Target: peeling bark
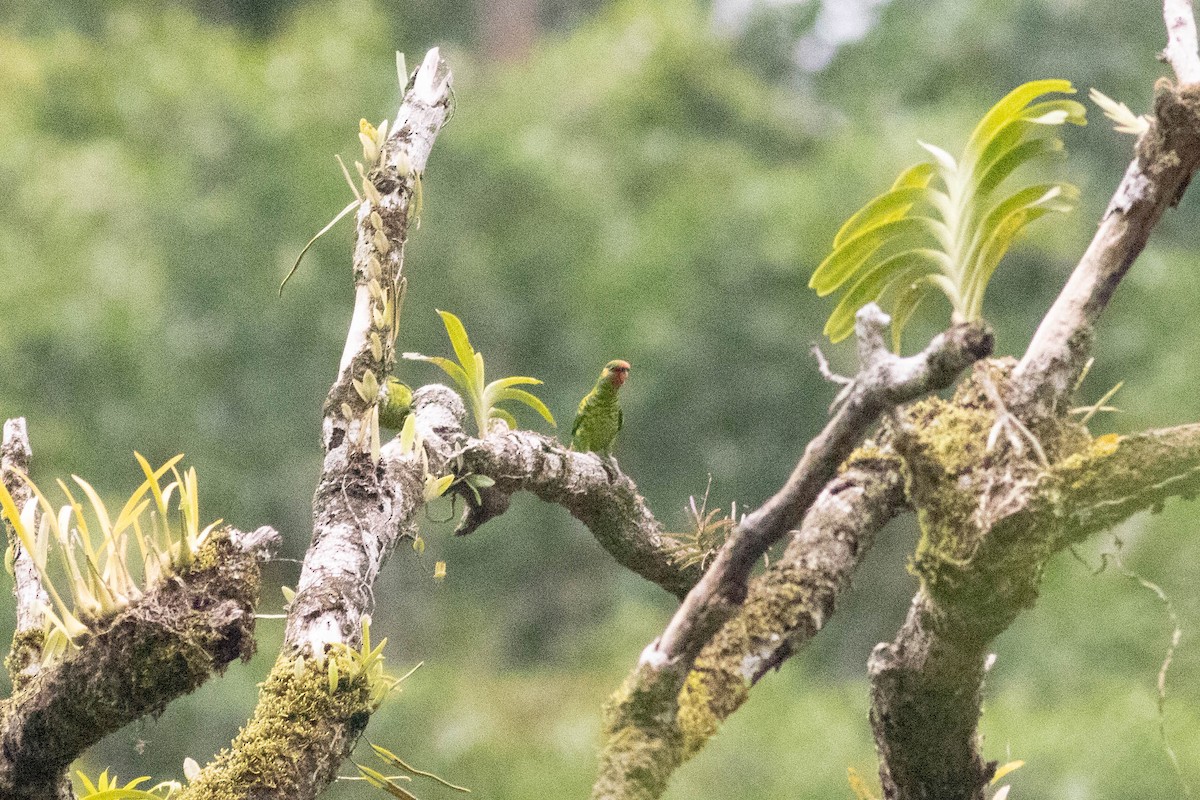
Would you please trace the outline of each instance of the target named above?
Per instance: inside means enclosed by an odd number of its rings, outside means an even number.
[[[378,445],[378,390],[394,366],[396,326],[405,288],[403,249],[415,208],[419,182],[434,141],[450,112],[450,69],[433,48],[411,78],[394,124],[380,149],[379,160],[367,174],[354,251],[355,304],[339,369],[325,402],[322,435],[326,455],[313,502],[314,528],[295,596],[289,608],[283,648],[251,719],[240,735],[180,794],[180,800],[313,799],[331,783],[375,708],[375,689],[367,676],[354,674],[353,649],[360,645],[362,619],[374,609],[372,585],[399,539],[412,533],[412,518],[424,504],[423,486],[426,467],[435,474],[444,470],[450,444],[439,435],[445,429],[461,430],[462,402],[442,386],[427,387],[413,394],[413,411],[426,444],[414,453],[401,453],[395,441],[386,450]],[[338,675],[356,675],[343,685]]]

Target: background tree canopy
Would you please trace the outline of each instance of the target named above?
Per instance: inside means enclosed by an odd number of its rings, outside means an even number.
[[[392,53],[445,46],[456,75],[457,107],[426,172],[423,225],[410,239],[401,350],[446,351],[436,307],[458,313],[496,374],[533,374],[562,426],[607,359],[633,363],[618,456],[664,521],[683,527],[685,502],[711,482],[710,505],[754,507],[784,478],[833,399],[808,352],[832,306],[805,288],[841,221],[922,154],[917,138],[956,148],[982,112],[1019,82],[1059,76],[1147,110],[1163,34],[1157,6],[1108,0],[898,1],[840,7],[840,3],[542,2],[532,46],[522,59],[489,58],[487,15],[468,2],[42,2],[0,12],[0,417],[28,416],[39,480],[76,472],[116,497],[139,483],[134,448],[157,463],[182,450],[198,470],[206,513],[245,528],[271,523],[286,537],[272,583],[293,585],[310,529],[309,501],[320,464],[319,411],[340,355],[350,303],[348,224],[316,244],[280,300],[275,289],[301,247],[350,198],[330,154],[357,154],[357,120],[391,117],[398,101]],[[564,511],[520,497],[515,512],[466,540],[449,538],[450,525],[426,525],[427,551],[399,553],[381,582],[375,637],[386,635],[393,673],[426,662],[370,724],[369,738],[492,799],[587,795],[593,776],[601,703],[673,608],[666,594],[620,569]],[[988,757],[1026,759],[1012,796],[1107,797],[1178,794],[1179,783],[1159,740],[1154,682],[1171,630],[1158,599],[1127,577],[1062,558],[1048,574],[1041,603],[999,640],[983,723]],[[875,548],[845,606],[807,652],[770,677],[707,750],[679,772],[668,796],[848,796],[846,766],[873,773],[864,662],[873,645],[895,633],[916,583],[903,569],[914,531],[897,524]],[[1200,419],[1189,330],[1200,295],[1195,273],[1196,193],[1162,223],[1106,318],[1084,395],[1095,399],[1122,379],[1121,413],[1092,426],[1122,431]],[[1033,230],[1000,270],[984,307],[998,334],[997,353],[1018,353],[1087,241],[1132,147],[1093,110],[1093,125],[1064,132],[1071,155],[1062,172],[1084,192],[1080,211]],[[1191,507],[1179,505],[1121,528],[1128,563],[1172,596],[1186,633],[1169,676],[1166,725],[1186,777],[1200,780],[1200,598],[1192,587],[1200,552]],[[244,721],[281,631],[262,621],[263,655],[172,706],[164,716],[115,735],[89,757],[125,776],[180,777],[185,755],[204,762]],[[413,385],[442,379],[430,365],[404,362],[401,377]],[[330,797],[368,797],[365,785],[339,783]],[[1096,566],[1111,539],[1079,553]],[[850,367],[850,344],[831,350],[836,365]],[[913,324],[908,341],[922,341],[934,328]],[[449,578],[434,582],[434,561],[448,561]],[[283,602],[273,588],[263,610]]]

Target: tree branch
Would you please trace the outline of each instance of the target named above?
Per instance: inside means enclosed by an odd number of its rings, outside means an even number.
[[[354,650],[361,642],[362,620],[373,608],[372,585],[398,540],[411,532],[412,517],[423,504],[424,459],[420,452],[400,454],[398,444],[385,451],[379,444],[378,406],[381,386],[395,363],[395,333],[404,292],[403,249],[416,208],[420,178],[434,141],[449,114],[451,76],[437,49],[431,50],[410,80],[395,121],[364,181],[354,254],[355,304],[338,373],[325,403],[322,436],[326,454],[314,501],[314,528],[295,596],[289,608],[283,648],[250,721],[229,748],[208,765],[180,796],[184,798],[312,799],[330,783],[383,696],[366,671],[358,669]],[[428,387],[414,396],[414,410],[431,471],[443,470],[450,446],[437,438],[440,427],[461,428],[462,402],[442,387]]]
[[[469,491],[462,493],[467,506],[457,533],[468,534],[507,509],[510,496],[518,491],[529,491],[544,501],[562,506],[586,526],[601,545],[622,565],[682,599],[702,574],[699,564],[681,568],[672,557],[674,549],[632,480],[611,462],[607,463],[594,454],[575,452],[552,438],[528,431],[512,431],[472,442],[463,450],[461,474],[479,473],[495,479],[496,485],[480,490],[479,502]]]
[[[592,792],[595,798],[647,798],[659,796],[680,760],[682,735],[676,724],[677,697],[699,651],[742,605],[751,568],[767,549],[797,524],[842,463],[883,412],[922,395],[949,386],[965,367],[990,353],[993,342],[990,331],[975,325],[960,324],[937,336],[921,354],[904,359],[889,353],[882,335],[890,319],[872,303],[858,312],[856,326],[861,368],[832,420],[810,444],[784,487],[736,527],[704,576],[685,599],[664,632],[644,650],[635,669],[613,697],[606,712],[606,744],[601,756],[600,773]]]
[[[1198,488],[1196,429],[1192,426],[1129,437],[1095,439],[1065,418],[1067,399],[1090,351],[1095,323],[1166,208],[1178,202],[1200,162],[1200,71],[1190,2],[1164,0],[1164,15],[1168,28],[1167,54],[1181,85],[1160,81],[1156,88],[1155,121],[1145,133],[1086,253],[1042,322],[1005,388],[1011,407],[1031,428],[1052,461],[1047,468],[1013,451],[995,450],[986,442],[998,410],[980,386],[961,388],[953,403],[914,412],[904,456],[911,476],[910,495],[921,519],[922,535],[913,564],[923,583],[894,642],[877,646],[869,662],[872,687],[872,721],[885,797],[981,800],[996,765],[981,758],[977,731],[988,646],[1036,598],[1043,567],[1063,547],[1172,495],[1191,496]],[[931,419],[938,420],[939,432],[927,428]]]
[[[844,471],[824,488],[779,560],[764,573],[751,581],[745,602],[737,614],[720,628],[711,641],[702,649],[680,695],[678,718],[683,734],[683,759],[690,758],[715,734],[720,723],[741,706],[755,682],[797,652],[825,626],[857,568],[873,544],[877,533],[907,506],[903,478],[897,458],[869,444],[852,455]]]
[[[1054,466],[1040,483],[1033,502],[1051,505],[1052,512],[1061,521],[1062,529],[1056,548],[1060,549],[1092,534],[1110,529],[1140,511],[1161,509],[1165,500],[1176,497],[1192,500],[1200,489],[1200,424],[1191,424],[1119,437],[1112,435],[1096,439],[1088,449]]]
[[[44,640],[43,625],[44,619],[43,608],[50,607],[50,599],[42,584],[35,564],[10,526],[5,526],[14,580],[16,623],[11,651],[5,663],[15,689],[39,672]],[[3,439],[0,448],[0,475],[6,488],[20,510],[32,499],[32,491],[14,469],[29,475],[32,452],[24,417],[6,420],[3,429]],[[40,509],[35,509],[35,528]]]
[[[1012,379],[1013,409],[1026,418],[1043,417],[1060,412],[1091,350],[1095,324],[1117,286],[1143,248],[1165,210],[1178,203],[1200,161],[1200,59],[1196,52],[1196,36],[1190,1],[1165,0],[1164,8],[1170,35],[1167,52],[1181,85],[1175,86],[1162,79],[1156,87],[1155,116],[1150,129],[1138,139],[1135,156],[1118,187],[1085,254],[1037,330]]]
[[[280,538],[274,530],[264,527],[248,535],[234,529],[212,534],[197,552],[192,566],[158,585],[101,629],[27,681],[0,709],[0,796],[12,799],[49,797],[71,762],[104,736],[145,715],[159,713],[174,699],[191,691],[237,658],[248,659],[254,650],[254,607],[257,601],[260,568]]]
[[[878,645],[868,663],[872,684],[872,725],[881,759],[881,776],[886,798],[981,799],[995,766],[981,758],[976,730],[981,711],[983,670],[992,641],[1036,601],[1041,576],[1048,560],[1071,544],[1114,525],[1142,510],[1158,508],[1171,496],[1192,497],[1200,490],[1200,424],[1119,437],[1111,435],[1093,439],[1073,423],[1062,423],[1060,434],[1059,460],[1045,469],[995,452],[990,466],[978,466],[993,411],[983,408],[968,384],[952,403],[913,414],[911,437],[903,449],[910,477],[910,494],[922,519],[922,535],[913,564],[923,584],[894,643]],[[929,417],[938,418],[941,432],[919,427]],[[937,452],[953,452],[956,463],[938,459]]]
[[[882,335],[890,319],[872,303],[858,312],[856,329],[862,366],[852,385],[847,387],[845,400],[819,435],[810,442],[794,471],[782,488],[737,526],[704,576],[683,603],[660,639],[643,653],[642,662],[663,665],[690,662],[716,629],[744,599],[747,581],[754,564],[775,543],[797,525],[836,470],[884,412],[917,397],[949,386],[965,367],[990,353],[993,342],[991,332],[978,326],[961,324],[936,337],[922,353],[903,359],[889,352]]]
[[[1198,49],[1197,29],[1190,0],[1164,0],[1164,16],[1168,37],[1168,43],[1164,51],[1164,57],[1172,67],[1180,84],[1192,84],[1200,82],[1200,55]]]

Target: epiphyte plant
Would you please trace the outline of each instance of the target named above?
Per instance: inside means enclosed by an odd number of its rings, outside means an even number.
[[[1049,79],[1030,82],[1017,87],[989,110],[974,129],[959,159],[934,144],[920,143],[934,158],[904,170],[888,191],[871,200],[845,222],[834,238],[834,249],[814,271],[809,285],[821,296],[846,288],[823,330],[833,343],[846,338],[853,330],[855,312],[868,302],[875,301],[892,314],[894,342],[898,350],[902,330],[932,289],[940,290],[950,302],[955,322],[980,320],[984,293],[994,270],[1022,230],[1032,221],[1046,214],[1073,210],[1080,194],[1072,184],[1057,181],[1033,183],[1006,194],[999,191],[1013,172],[1024,165],[1062,153],[1065,147],[1055,132],[1062,124],[1086,125],[1085,109],[1080,103],[1063,97],[1034,102],[1048,94],[1069,94],[1075,91],[1068,80]]]
[[[513,430],[517,429],[517,422],[510,412],[499,407],[499,403],[511,401],[522,403],[535,410],[553,426],[557,425],[550,411],[542,401],[530,392],[515,387],[519,385],[539,385],[543,382],[533,377],[513,376],[486,383],[483,356],[473,348],[461,320],[452,313],[438,310],[458,362],[441,357],[423,355],[416,353],[404,353],[403,358],[430,362],[442,369],[454,382],[467,401],[473,415],[479,435],[486,437],[493,419],[501,419]]]
[[[56,510],[42,491],[24,472],[13,470],[31,489],[33,497],[20,510],[9,491],[0,484],[0,516],[7,520],[32,561],[54,606],[44,609],[50,632],[43,652],[48,660],[56,656],[71,642],[142,597],[147,590],[164,577],[190,566],[198,549],[221,520],[201,528],[198,501],[198,480],[194,467],[180,473],[178,466],[182,453],[155,470],[143,456],[134,453],[146,477],[140,486],[130,495],[114,520],[96,490],[79,476],[72,476],[87,498],[91,519],[64,481],[57,482],[68,503]],[[53,572],[63,573],[70,590],[65,598]],[[159,481],[170,471],[176,479],[163,487]],[[51,570],[52,544],[57,566]],[[136,545],[136,555],[130,556],[130,544]]]

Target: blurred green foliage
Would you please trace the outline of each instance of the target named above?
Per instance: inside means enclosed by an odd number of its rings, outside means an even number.
[[[408,247],[409,292],[399,348],[433,353],[443,345],[436,307],[470,319],[473,341],[500,373],[540,375],[549,408],[567,419],[601,363],[618,356],[634,364],[618,456],[668,525],[682,526],[687,499],[713,480],[711,504],[755,506],[787,475],[833,396],[807,353],[831,307],[804,288],[841,221],[920,154],[916,138],[952,147],[995,100],[1026,79],[1059,76],[1146,110],[1164,36],[1156,5],[1103,0],[892,0],[860,40],[846,42],[818,73],[795,68],[792,49],[820,23],[817,4],[759,4],[741,26],[715,25],[713,8],[690,0],[546,3],[547,28],[525,63],[498,65],[479,56],[472,4],[325,2],[43,2],[0,10],[0,417],[28,416],[38,479],[78,473],[115,497],[137,484],[134,448],[156,462],[183,450],[202,476],[205,508],[241,527],[272,523],[286,536],[274,582],[293,585],[310,526],[309,500],[319,468],[318,411],[337,364],[349,315],[348,227],[319,242],[280,301],[274,291],[301,245],[349,199],[331,156],[357,152],[357,120],[391,118],[398,99],[391,52],[445,45],[456,74],[457,111],[429,162],[423,223]],[[425,555],[398,551],[377,589],[376,637],[386,636],[392,672],[427,661],[371,724],[368,736],[413,763],[497,799],[585,795],[592,776],[600,705],[671,611],[668,597],[619,570],[564,512],[521,497],[510,514],[465,541],[430,522]],[[1155,598],[1125,578],[1064,559],[1048,574],[1043,601],[999,641],[983,726],[989,758],[1025,758],[1011,796],[1122,797],[1179,793],[1158,739],[1153,683],[1170,631]],[[683,769],[668,796],[849,797],[845,767],[873,773],[864,672],[870,647],[894,633],[914,586],[903,569],[912,527],[894,525],[872,554],[844,607],[810,649],[765,681],[712,745]],[[1200,298],[1193,271],[1198,202],[1194,191],[1163,223],[1108,313],[1083,396],[1090,401],[1123,378],[1122,414],[1093,421],[1094,430],[1130,430],[1200,419],[1189,330]],[[1129,158],[1131,142],[1098,122],[1068,135],[1067,177],[1084,192],[1080,212],[1031,232],[995,277],[985,309],[1004,352],[1018,354],[1080,252]],[[179,779],[185,755],[203,761],[238,730],[279,641],[279,622],[261,623],[262,654],[151,720],[113,736],[87,758],[88,770]],[[1129,562],[1174,596],[1186,632],[1170,677],[1167,723],[1186,773],[1200,781],[1200,654],[1192,646],[1200,612],[1190,566],[1200,561],[1190,506],[1125,526]],[[428,365],[401,363],[401,378],[413,385],[440,379]],[[337,785],[332,797],[372,797],[361,783]],[[852,368],[849,347],[832,352],[836,367]],[[432,564],[446,559],[450,576],[435,584]],[[911,343],[933,331],[913,325]]]

